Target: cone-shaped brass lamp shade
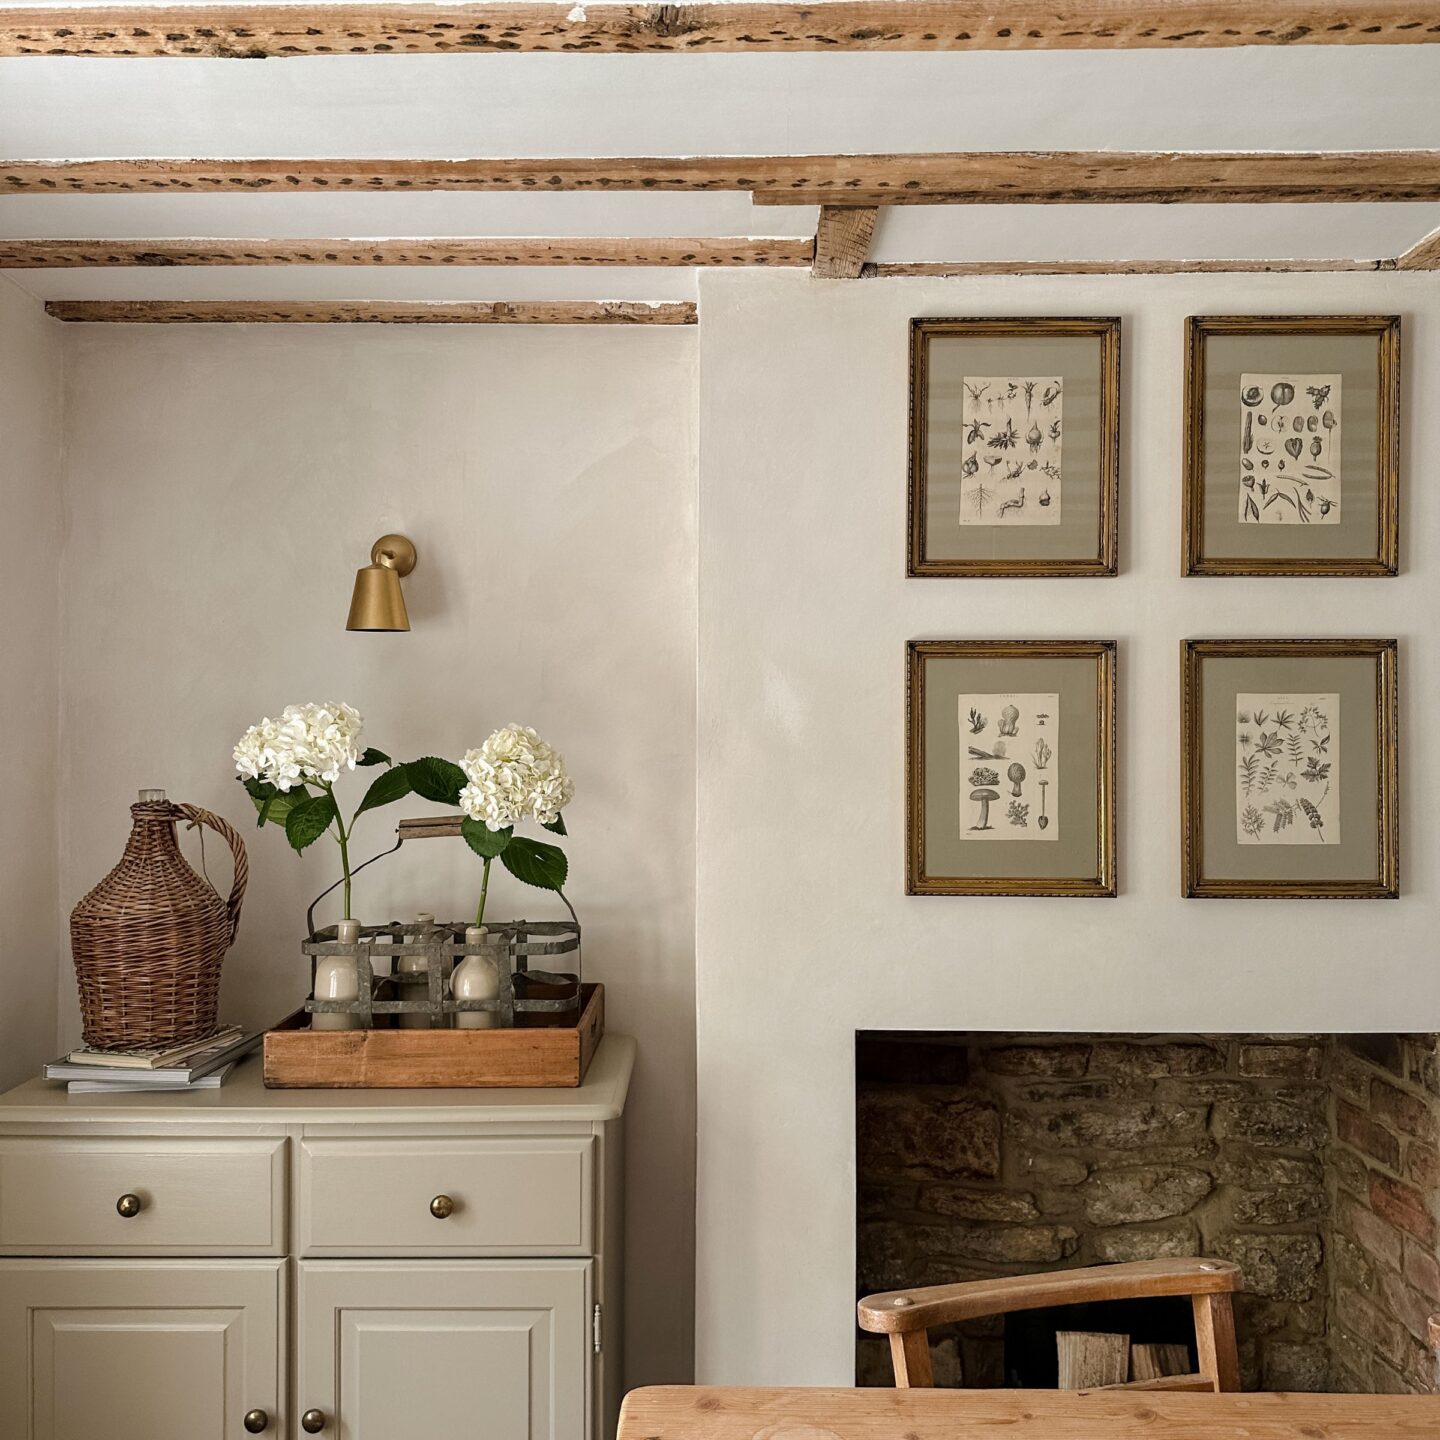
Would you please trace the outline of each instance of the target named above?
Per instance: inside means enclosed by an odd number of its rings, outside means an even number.
[[[376,542],[371,551],[372,563],[357,572],[346,628],[350,631],[408,631],[410,627],[400,579],[410,573],[416,562],[416,549],[406,537],[388,534]]]

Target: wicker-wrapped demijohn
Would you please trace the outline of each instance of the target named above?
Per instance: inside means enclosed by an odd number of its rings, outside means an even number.
[[[201,1039],[216,1031],[221,964],[237,932],[249,868],[241,835],[223,819],[196,806],[169,804],[163,791],[146,790],[131,808],[133,828],[120,863],[80,901],[71,915],[71,939],[87,1046],[102,1049],[166,1046]],[[177,842],[176,823],[213,827],[226,841],[233,855],[234,871],[231,893],[226,900],[184,860]]]

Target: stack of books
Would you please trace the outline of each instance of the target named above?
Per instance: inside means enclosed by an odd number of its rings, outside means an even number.
[[[122,1050],[95,1050],[85,1046],[44,1066],[45,1079],[68,1082],[69,1093],[106,1094],[158,1091],[182,1091],[219,1088],[237,1061],[262,1040],[264,1031],[247,1032],[231,1025],[204,1039],[175,1047]]]

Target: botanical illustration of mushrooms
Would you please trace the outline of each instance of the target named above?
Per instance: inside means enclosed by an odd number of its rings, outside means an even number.
[[[1018,797],[1022,795],[1021,783],[1026,777],[1026,769],[1020,762],[1016,761],[1008,766],[1007,777],[1012,783],[1012,795]]]
[[[1001,736],[1016,736],[1018,731],[1019,709],[1013,705],[1006,705],[1001,712],[998,731]]]
[[[972,791],[970,799],[980,802],[980,812],[977,823],[970,828],[974,830],[987,830],[992,828],[989,823],[989,803],[1000,798],[994,789],[980,788]]]

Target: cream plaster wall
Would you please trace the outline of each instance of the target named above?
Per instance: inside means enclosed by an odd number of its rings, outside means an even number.
[[[692,1352],[695,333],[673,330],[246,328],[72,328],[67,332],[66,491],[73,525],[65,558],[62,912],[119,857],[136,789],[155,785],[239,821],[254,813],[232,777],[231,745],[247,724],[295,699],[346,698],[366,715],[368,741],[398,756],[457,755],[509,720],[532,724],[564,751],[578,782],[569,820],[570,893],[586,929],[585,974],[609,982],[609,1024],[640,1039],[630,1130],[628,1351],[631,1383],[686,1378]],[[229,1014],[263,1024],[293,1009],[308,985],[299,948],[306,902],[335,876],[333,847],[324,842],[297,859],[277,829],[249,830],[252,879],[238,943],[227,961],[222,1003]],[[422,909],[461,917],[475,906],[480,866],[459,844],[417,843],[356,881],[356,913],[369,920]],[[347,634],[343,627],[353,576],[376,536],[391,529],[411,535],[421,559],[407,586],[411,634]],[[496,869],[490,915],[554,914],[555,903]],[[355,848],[364,856],[390,844],[395,819],[432,808],[416,800],[363,819]],[[77,1031],[72,973],[60,968],[61,1035]],[[223,845],[206,852],[223,885]]]
[[[805,275],[716,273],[701,276],[698,1000],[698,1378],[707,1383],[850,1384],[853,1371],[854,1180],[853,1035],[861,1028],[1327,1031],[1440,1027],[1440,893],[1433,800],[1440,775],[1440,682],[1434,650],[1440,543],[1440,294],[1430,276],[1370,275],[812,282]],[[1406,328],[1402,576],[1389,580],[1182,579],[1179,574],[1182,336],[1189,313],[1402,312]],[[1401,638],[1402,899],[1397,902],[1184,901],[1178,892],[1178,645],[1186,635],[1374,635]],[[913,315],[1119,315],[1125,318],[1121,575],[1107,580],[906,580],[907,323]],[[908,898],[903,893],[904,642],[919,637],[1116,638],[1119,642],[1119,898],[1112,900]]]
[[[0,736],[8,771],[0,818],[0,973],[4,976],[0,1008],[0,1089],[26,1078],[54,1053],[55,995],[53,977],[61,953],[55,923],[57,903],[58,805],[59,568],[63,523],[60,482],[62,370],[60,325],[46,317],[39,302],[4,277],[0,277],[0,535],[0,607],[4,677],[0,685]]]

